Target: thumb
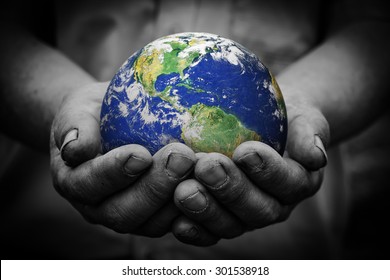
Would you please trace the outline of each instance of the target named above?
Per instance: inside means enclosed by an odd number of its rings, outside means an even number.
[[[105,90],[101,83],[97,85],[90,85],[81,89],[75,94],[64,100],[59,112],[54,120],[52,128],[54,136],[55,143],[61,154],[62,159],[70,166],[76,166],[83,162],[93,158],[101,152],[99,117],[101,103]]]
[[[289,126],[287,142],[287,150],[289,157],[297,161],[309,170],[317,170],[323,167],[327,164],[327,160],[326,147],[328,146],[330,135],[328,122],[320,111],[313,107],[307,107],[303,108],[295,107],[290,107],[288,112],[289,118]]]

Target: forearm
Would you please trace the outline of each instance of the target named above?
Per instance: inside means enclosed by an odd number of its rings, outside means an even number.
[[[48,151],[50,126],[54,116],[64,96],[76,88],[95,81],[92,77],[56,50],[39,41],[19,27],[1,25],[2,42],[0,49],[0,114],[2,121],[2,131],[32,146]]]
[[[336,34],[331,36],[320,46],[292,65],[282,73],[277,78],[288,106],[297,102],[307,102],[315,106],[322,111],[330,126],[331,134],[331,143],[335,143],[363,129],[382,114],[387,108],[389,86],[388,79],[388,68],[390,64],[390,42],[387,38],[390,33],[390,24],[381,22],[354,23]]]

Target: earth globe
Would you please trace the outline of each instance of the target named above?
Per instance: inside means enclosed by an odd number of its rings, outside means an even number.
[[[283,155],[287,136],[287,117],[285,104],[280,90],[274,77],[256,55],[241,45],[229,39],[213,34],[192,32],[175,34],[163,37],[151,42],[128,58],[113,77],[102,103],[100,126],[103,151],[105,152],[126,144],[139,144],[145,147],[153,154],[169,143],[178,142],[184,143],[197,152],[218,152],[231,157],[236,147],[246,141],[262,141]]]

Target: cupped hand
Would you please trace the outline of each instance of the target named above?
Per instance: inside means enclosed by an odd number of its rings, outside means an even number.
[[[195,154],[189,148],[182,144],[171,144],[158,151],[153,157],[144,147],[134,144],[127,145],[114,149],[103,155],[101,151],[99,124],[101,103],[107,87],[107,83],[96,83],[84,87],[66,97],[63,102],[53,122],[51,134],[51,169],[54,185],[57,191],[73,205],[89,222],[102,224],[120,233],[134,233],[149,236],[161,236],[170,230],[173,219],[180,213],[171,200],[177,185],[192,173],[196,160]]]
[[[214,153],[198,155],[199,159],[196,165],[194,174],[196,179],[187,180],[179,184],[175,192],[174,202],[183,213],[174,222],[172,230],[177,239],[183,242],[200,246],[208,246],[216,243],[222,238],[234,238],[250,230],[257,229],[286,220],[295,206],[303,200],[315,194],[321,186],[323,175],[323,167],[328,163],[325,148],[329,142],[329,129],[328,124],[322,113],[314,107],[297,100],[288,104],[289,128],[286,152],[283,157],[269,146],[261,142],[251,141],[241,144],[235,151],[231,159],[221,154]]]

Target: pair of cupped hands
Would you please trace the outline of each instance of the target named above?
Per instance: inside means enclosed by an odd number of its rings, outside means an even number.
[[[237,147],[232,158],[216,153],[195,153],[184,144],[174,143],[167,145],[152,156],[145,147],[135,144],[124,145],[102,155],[100,137],[100,111],[102,100],[107,88],[108,83],[94,83],[83,87],[65,97],[52,125],[51,136],[51,172],[56,190],[76,208],[87,221],[103,225],[121,233],[129,233],[152,237],[160,237],[171,231],[180,242],[201,246],[213,245],[223,238],[227,239],[239,236],[246,232],[286,220],[295,206],[304,199],[314,194],[320,187],[323,175],[323,168],[327,162],[325,147],[329,137],[329,130],[327,121],[319,110],[298,98],[292,98],[290,103],[286,102],[289,120],[289,129],[286,151],[283,157],[264,143],[253,141],[246,142]]]

